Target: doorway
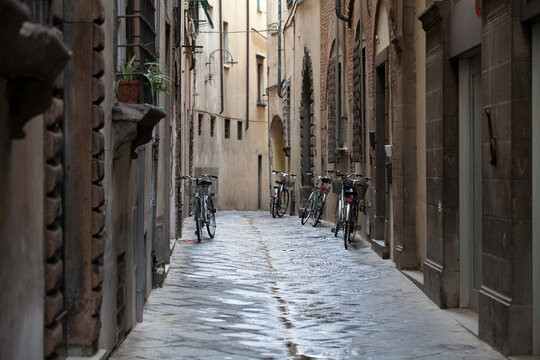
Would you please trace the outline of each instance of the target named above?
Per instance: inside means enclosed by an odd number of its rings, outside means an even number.
[[[460,245],[460,307],[467,308],[477,311],[478,307],[478,294],[482,281],[482,118],[481,95],[481,69],[480,54],[473,57],[459,59],[459,223]]]
[[[532,219],[540,219],[540,102],[534,100],[540,98],[540,23],[535,23],[532,28],[532,123]],[[540,222],[533,220],[532,229],[532,293],[533,355],[540,355]]]
[[[300,144],[301,148],[300,155],[301,174],[300,199],[300,203],[304,204],[313,187],[313,176],[306,173],[313,170],[314,164],[314,154],[313,149],[314,145],[313,132],[313,78],[311,62],[311,57],[306,44],[304,56],[302,75],[302,86],[300,116]]]
[[[388,100],[387,61],[383,60],[376,68],[375,85],[376,100],[375,119],[375,171],[376,177],[375,188],[376,192],[375,201],[375,210],[374,239],[384,242],[383,248],[385,248],[385,253],[383,257],[387,257],[388,247],[387,228],[388,219],[387,215],[388,189],[385,146],[389,142],[388,125]]]

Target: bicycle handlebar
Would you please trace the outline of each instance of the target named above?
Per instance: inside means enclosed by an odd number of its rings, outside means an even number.
[[[189,175],[185,175],[180,178],[183,179],[188,179],[194,181],[201,181],[205,179],[206,178],[214,179],[218,179],[218,176],[208,174],[204,174],[200,177],[193,177]]]

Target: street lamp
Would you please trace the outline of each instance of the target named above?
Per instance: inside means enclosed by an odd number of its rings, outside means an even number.
[[[208,62],[204,63],[209,66],[209,72],[207,81],[211,81],[213,76],[212,72],[211,74],[211,70],[212,56],[217,52],[224,52],[225,54],[225,64],[229,65],[233,65],[238,63],[239,62],[235,61],[232,55],[227,49],[223,49],[219,48],[211,52],[209,56]]]

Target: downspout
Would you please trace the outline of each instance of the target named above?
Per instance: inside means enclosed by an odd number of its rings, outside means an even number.
[[[340,0],[336,0],[336,15],[338,18],[336,18],[335,41],[335,98],[335,106],[336,110],[335,119],[335,129],[334,129],[336,141],[336,147],[341,147],[341,138],[339,135],[341,131],[341,88],[340,83],[339,64],[339,17],[337,9],[337,5]]]
[[[278,0],[278,96],[282,99],[284,95],[282,92],[282,88],[281,67],[281,63],[282,41],[281,19],[281,0]]]
[[[192,41],[191,62],[191,64],[189,70],[190,71],[192,71],[195,67],[196,62],[195,59],[195,50],[196,42],[194,38]]]
[[[363,148],[362,151],[362,174],[366,175],[366,162],[365,145],[366,141],[365,116],[365,88],[364,69],[365,59],[364,61],[363,40],[363,36],[362,19],[363,13],[362,6],[362,2],[360,2],[359,19],[360,43],[360,54],[361,64],[360,68],[361,90],[361,120],[362,132],[361,132]]]
[[[250,8],[249,6],[250,0],[246,0],[247,8],[247,13],[246,36],[246,120],[245,129],[247,130],[249,127],[249,103],[250,99],[249,92],[249,88],[250,82],[249,83],[250,48],[250,30],[249,26],[250,20]]]
[[[221,105],[219,114],[221,115],[224,111],[224,68],[223,59],[224,55],[221,50],[220,53],[220,89]],[[219,10],[220,32],[220,49],[222,45],[223,47],[223,32],[222,9],[222,0],[219,0]]]
[[[335,12],[338,19],[336,19],[336,37],[335,45],[336,43],[335,60],[335,72],[336,94],[335,93],[336,101],[336,125],[335,129],[336,133],[336,143],[339,139],[337,146],[342,147],[342,132],[341,105],[341,80],[339,74],[339,19],[346,21],[350,26],[350,17],[342,13],[341,8],[341,0],[335,0]],[[345,41],[345,27],[343,30],[343,41]],[[343,69],[343,74],[345,74],[345,69]]]
[[[343,14],[341,10],[341,0],[336,0],[335,3],[335,12],[338,18],[348,23],[350,27],[350,20],[351,22],[350,16]]]

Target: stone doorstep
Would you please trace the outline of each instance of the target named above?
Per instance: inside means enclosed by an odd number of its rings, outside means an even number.
[[[90,357],[69,356],[65,359],[68,360],[105,360],[108,356],[109,355],[105,349],[100,349],[97,353]]]
[[[371,246],[373,251],[379,255],[382,259],[388,259],[390,254],[390,252],[388,247],[383,240],[370,239]]]
[[[401,273],[404,275],[420,289],[423,291],[424,283],[424,275],[422,271],[418,270],[401,270]]]
[[[450,317],[455,320],[459,323],[465,328],[469,331],[476,336],[478,336],[478,313],[470,309],[466,308],[453,308],[451,309],[440,309],[443,311]]]
[[[177,239],[176,238],[172,238],[171,240],[170,238],[170,253],[172,254],[176,245],[177,241]],[[164,277],[166,278],[170,269],[170,264],[165,264],[165,273]]]

